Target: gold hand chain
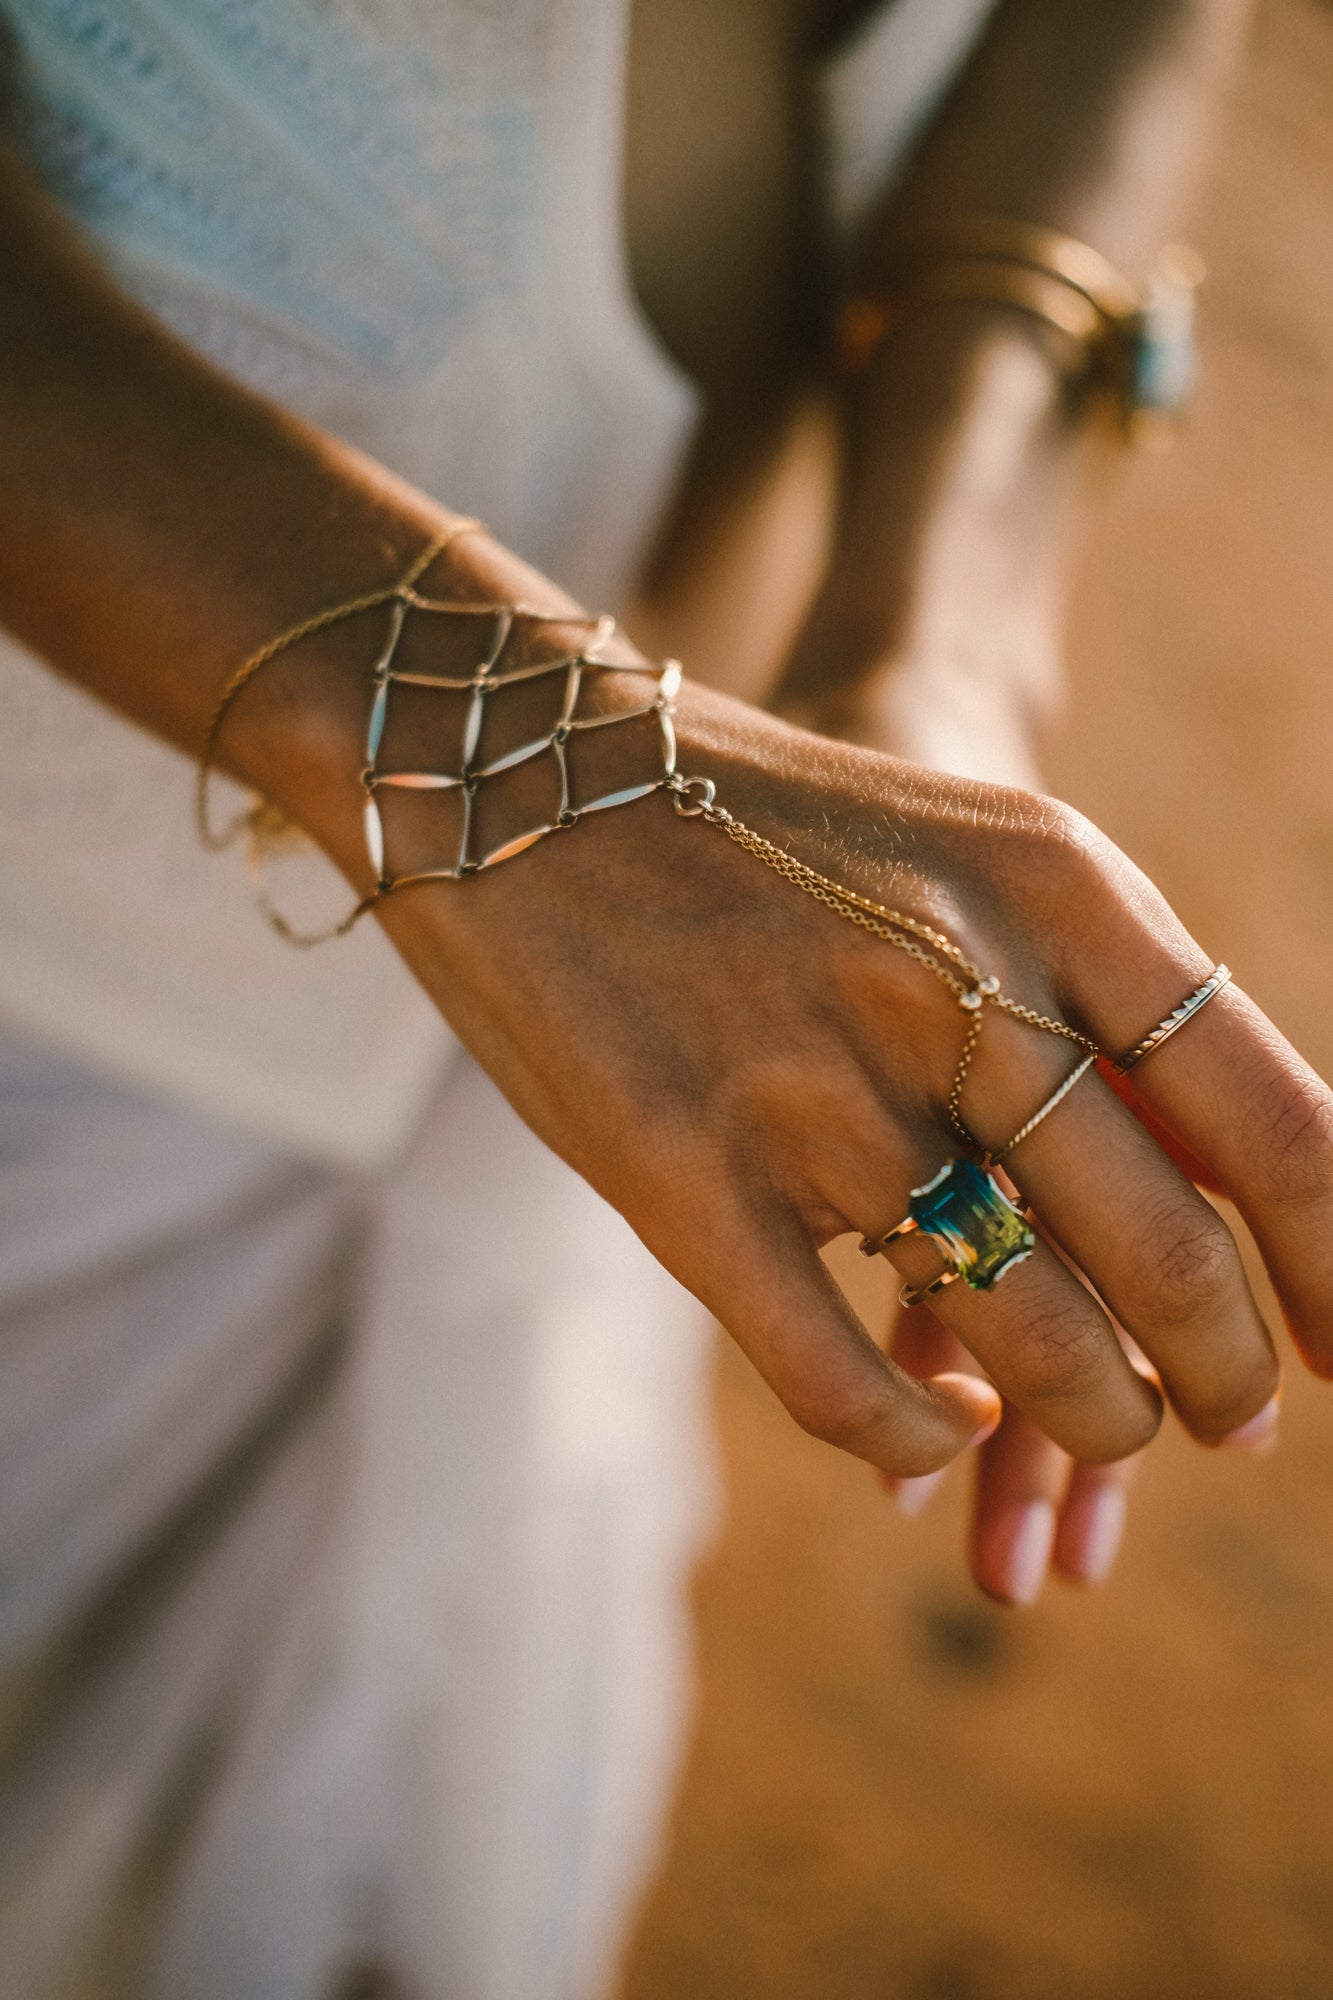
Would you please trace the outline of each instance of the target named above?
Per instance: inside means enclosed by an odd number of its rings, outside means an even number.
[[[950,938],[919,920],[868,899],[823,875],[762,836],[716,803],[716,790],[712,780],[673,777],[667,781],[677,811],[684,817],[700,817],[724,830],[728,838],[805,893],[851,923],[893,945],[934,974],[951,991],[970,1020],[945,1107],[955,1133],[969,1147],[985,1152],[961,1118],[961,1095],[979,1043],[987,1003],[1032,1027],[1074,1043],[1094,1058],[1100,1054],[1099,1044],[1073,1027],[1027,1007],[1002,992],[998,978],[983,973]],[[1010,1151],[1017,1138],[1003,1150]]]

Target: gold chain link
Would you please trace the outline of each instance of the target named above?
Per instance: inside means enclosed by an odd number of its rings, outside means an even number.
[[[970,1019],[946,1103],[948,1119],[964,1145],[982,1151],[961,1117],[961,1096],[979,1044],[987,1003],[1028,1025],[1074,1043],[1094,1057],[1101,1054],[1097,1044],[1086,1035],[1003,994],[996,977],[985,975],[950,938],[926,923],[874,901],[819,873],[718,806],[711,780],[683,778],[674,768],[674,739],[668,734],[670,749],[664,786],[672,792],[677,811],[720,827],[732,841],[821,905],[910,957],[944,984]],[[201,842],[213,851],[226,847],[247,829],[254,840],[273,809],[261,803],[242,812],[227,828],[214,830],[209,815],[209,785],[221,729],[237,697],[265,664],[300,641],[356,614],[395,601],[418,603],[413,587],[456,537],[483,529],[481,522],[462,516],[431,540],[396,581],[322,610],[294,624],[248,656],[233,672],[220,694],[207,727],[197,776],[196,815]],[[293,943],[307,944],[344,934],[396,884],[382,880],[340,924],[314,938],[296,934],[262,891],[261,902],[272,925]],[[1032,1127],[1031,1120],[1006,1151]]]
[[[411,590],[438,557],[459,537],[470,532],[486,532],[483,523],[471,517],[459,517],[424,546],[404,573],[393,582],[321,610],[292,625],[247,656],[232,673],[219,696],[206,728],[196,775],[195,816],[200,843],[209,851],[220,852],[231,846],[243,832],[254,829],[258,816],[273,809],[265,805],[244,809],[224,829],[214,830],[209,813],[209,790],[221,729],[236,699],[257,673],[275,657],[316,633],[365,611],[385,604]],[[340,935],[345,927],[341,926],[329,936]]]
[[[946,1101],[946,1113],[957,1136],[970,1148],[984,1152],[961,1116],[961,1097],[981,1036],[987,1003],[1032,1027],[1074,1043],[1096,1058],[1101,1052],[1097,1043],[1080,1031],[1020,1003],[1002,992],[997,978],[984,975],[951,939],[921,921],[871,900],[819,873],[715,804],[710,785],[699,803],[688,803],[690,780],[674,785],[676,809],[720,827],[732,841],[810,897],[853,924],[887,942],[923,966],[946,985],[969,1016],[967,1033]],[[928,952],[918,940],[925,940],[935,949]],[[957,978],[950,965],[965,976]]]

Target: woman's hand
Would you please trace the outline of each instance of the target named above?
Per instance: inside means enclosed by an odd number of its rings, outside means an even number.
[[[980,314],[933,325],[930,349],[895,348],[866,392],[888,397],[889,411],[849,409],[848,481],[826,577],[781,671],[774,706],[795,723],[962,778],[1039,789],[1035,739],[1059,698],[1065,539],[1077,482],[1078,427],[1062,409],[1052,361],[1010,317]],[[983,1589],[1006,1601],[1032,1601],[1051,1566],[1077,1582],[1101,1581],[1115,1559],[1135,1460],[1100,1467],[1080,1466],[1010,1404],[998,1431],[977,1452],[969,1537],[971,1570]],[[890,1350],[906,1371],[917,1376],[968,1365],[958,1341],[924,1308],[898,1315]],[[940,1481],[888,1481],[905,1513],[919,1513]]]
[[[851,654],[840,629],[845,605],[873,602],[875,578],[858,573],[869,553],[858,538],[832,558],[838,586],[821,594],[796,641],[778,698],[787,716],[825,735],[875,748],[954,776],[1037,789],[1035,734],[1048,716],[1061,683],[1055,606],[1059,603],[1058,544],[1000,568],[1009,587],[991,595],[984,586],[995,573],[996,521],[986,514],[970,531],[984,546],[979,560],[958,559],[937,588],[928,562],[920,585],[901,594],[913,613],[902,632],[868,623],[869,646]],[[1137,1457],[1099,1466],[1079,1464],[1007,1402],[998,1431],[976,1449],[967,1554],[974,1579],[1003,1602],[1032,1602],[1052,1568],[1076,1583],[1100,1583],[1115,1563]],[[971,1366],[967,1351],[926,1307],[896,1312],[888,1349],[901,1367],[917,1378]],[[926,1506],[944,1476],[937,1472],[920,1479],[886,1480],[903,1512],[912,1518]],[[893,518],[917,550],[929,546],[940,527],[932,515],[909,535],[901,510]],[[968,528],[959,522],[943,530],[955,548],[966,544]],[[971,591],[958,587],[959,573],[971,579]]]
[[[1036,768],[1031,731],[1039,696],[1054,680],[1054,644],[1034,626],[1035,656],[1026,670],[1015,671],[1014,654],[979,620],[974,643],[952,658],[935,661],[891,656],[834,684],[827,702],[811,705],[809,720],[819,732],[886,750],[949,774],[1031,786]],[[1073,1583],[1096,1584],[1106,1580],[1119,1550],[1138,1455],[1101,1465],[1078,1463],[1008,1401],[997,1431],[977,1446],[967,1540],[968,1565],[979,1587],[1002,1602],[1030,1604],[1052,1570]],[[887,1344],[893,1359],[911,1376],[923,1379],[976,1366],[958,1339],[924,1306],[896,1311]],[[886,1479],[903,1513],[913,1519],[928,1504],[945,1475],[940,1471],[917,1479]],[[988,667],[988,646],[997,648]]]
[[[933,1472],[997,1420],[999,1402],[987,1384],[946,1371],[923,1383],[882,1355],[825,1272],[818,1247],[842,1232],[882,1233],[906,1214],[908,1193],[960,1150],[943,1110],[967,1022],[945,989],[909,957],[835,917],[705,823],[680,817],[663,794],[599,817],[474,880],[405,891],[384,904],[383,924],[464,1039],[529,1123],[619,1208],[654,1252],[729,1328],[804,1427],[900,1478]],[[713,778],[730,812],[826,875],[941,927],[1024,1004],[1069,1019],[1113,1052],[1128,1048],[1202,979],[1210,963],[1139,872],[1076,813],[1032,794],[941,778],[867,751],[829,743],[687,686],[678,711],[682,771]],[[1125,1357],[1110,1312],[1146,1352],[1186,1427],[1217,1444],[1255,1420],[1275,1396],[1278,1366],[1226,1225],[1114,1094],[1090,1074],[1007,1163],[1047,1234],[1095,1287],[1095,1298],[1047,1242],[988,1294],[950,1286],[933,1308],[1020,1415],[1080,1462],[1112,1464],[1143,1446],[1160,1422],[1158,1391]],[[1229,988],[1136,1073],[1146,1102],[1207,1164],[1253,1227],[1306,1358],[1333,1373],[1333,1107],[1326,1089],[1236,988]],[[989,1010],[963,1113],[983,1145],[1004,1142],[1070,1069],[1070,1046]],[[350,809],[302,760],[285,802],[323,826],[325,843],[363,883]],[[473,560],[484,590],[532,597],[531,575],[485,547]],[[912,1283],[935,1276],[939,1256],[917,1237],[894,1246],[894,1260]]]
[[[1057,592],[1037,592],[1028,612],[968,617],[955,596],[948,610],[955,643],[930,651],[888,645],[867,661],[839,659],[818,611],[801,635],[798,648],[813,668],[796,677],[824,689],[822,696],[789,703],[793,720],[803,720],[820,733],[872,747],[957,777],[1035,788],[1037,767],[1033,736],[1060,685],[1057,637],[1046,611]],[[1052,1571],[1074,1583],[1104,1582],[1119,1552],[1138,1455],[1100,1466],[1077,1462],[1007,1401],[998,1430],[976,1448],[967,1540],[968,1566],[980,1587],[1004,1603],[1031,1603]],[[889,1334],[889,1353],[907,1373],[919,1379],[975,1366],[957,1338],[925,1306],[896,1312]],[[930,1501],[945,1475],[941,1471],[918,1479],[886,1479],[903,1513],[914,1519]]]
[[[941,986],[903,954],[845,924],[661,795],[601,816],[474,880],[406,891],[385,903],[382,921],[420,978],[529,1123],[612,1200],[674,1273],[721,1316],[805,1425],[899,1477],[936,1470],[998,1416],[994,1389],[946,1374],[923,1387],[881,1355],[824,1272],[817,1246],[846,1228],[881,1231],[904,1215],[908,1193],[958,1149],[941,1113],[965,1025]],[[0,315],[5,459],[0,494],[0,610],[11,629],[93,693],[187,749],[198,747],[230,667],[261,639],[337,598],[391,578],[445,521],[435,503],[221,378],[124,301],[17,174],[0,212],[14,278]],[[1127,1047],[1198,982],[1206,960],[1141,877],[1076,816],[1025,793],[946,781],[866,751],[827,744],[733,703],[688,691],[680,702],[681,768],[714,778],[727,808],[834,877],[938,922],[1025,1003],[1063,1010],[1111,1050]],[[1155,1364],[1189,1427],[1214,1440],[1252,1419],[1272,1395],[1277,1369],[1225,1228],[1131,1113],[1090,1076],[1012,1159],[1017,1184]],[[1330,1110],[1324,1087],[1231,988],[1139,1071],[1145,1097],[1234,1195],[1258,1235],[1295,1328],[1315,1364],[1333,1371]],[[1126,1362],[1103,1309],[1045,1248],[988,1293],[942,1293],[938,1313],[1016,1407],[1066,1450],[1091,1463],[1120,1459],[1153,1434],[1159,1398]],[[379,625],[334,627],[259,675],[228,717],[219,760],[300,820],[364,891],[359,777]],[[982,1142],[1006,1138],[1065,1072],[1065,1044],[993,1017],[963,1107]],[[570,604],[506,553],[477,538],[456,544],[438,587],[462,596]],[[389,829],[395,868],[439,853],[438,832],[408,815]],[[426,737],[457,727],[424,696],[393,724]],[[907,1277],[934,1276],[935,1259],[917,1242],[899,1251]]]

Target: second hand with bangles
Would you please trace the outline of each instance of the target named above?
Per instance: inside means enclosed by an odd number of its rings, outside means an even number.
[[[681,816],[702,818],[796,887],[843,918],[912,957],[950,990],[969,1022],[946,1104],[949,1123],[969,1152],[946,1162],[930,1181],[911,1192],[908,1215],[892,1228],[861,1241],[863,1255],[885,1254],[891,1244],[919,1231],[939,1249],[944,1267],[929,1283],[901,1288],[900,1304],[911,1308],[957,1280],[977,1291],[990,1290],[1037,1246],[1030,1220],[1007,1197],[992,1174],[1042,1123],[1095,1065],[1124,1075],[1197,1014],[1230,980],[1228,967],[1220,965],[1128,1053],[1108,1058],[1091,1036],[1013,1000],[942,931],[825,877],[739,820],[717,802],[714,781],[679,773],[673,715],[681,665],[610,661],[599,656],[616,633],[615,619],[546,612],[518,603],[445,601],[423,596],[415,586],[459,535],[484,531],[482,523],[463,517],[433,539],[396,582],[321,611],[277,636],[240,663],[222,692],[205,735],[196,790],[197,825],[204,845],[216,851],[246,839],[261,910],[287,942],[304,947],[347,934],[360,919],[398,889],[434,880],[460,880],[510,860],[548,835],[574,827],[583,817],[667,790]],[[372,697],[362,781],[367,851],[376,878],[374,888],[336,925],[315,933],[298,932],[275,906],[265,885],[262,857],[275,825],[272,807],[260,800],[219,831],[209,816],[209,783],[223,726],[237,697],[263,667],[306,637],[381,605],[389,609],[388,633],[371,675]],[[988,1005],[1083,1051],[1073,1070],[1005,1143],[988,1153],[962,1121],[961,1096],[979,1044]],[[381,770],[378,762],[392,688],[396,682],[468,695],[459,768],[453,772]],[[386,871],[384,832],[377,795],[381,789],[456,793],[462,802],[461,834],[454,862],[396,877]],[[567,749],[575,735],[652,715],[658,720],[663,762],[662,775],[574,804]],[[553,819],[512,836],[481,856],[473,855],[473,804],[479,785],[547,754],[556,762],[560,802]],[[487,699],[503,687],[564,674],[564,696],[555,724],[537,738],[484,765],[475,765]],[[493,619],[491,638],[477,667],[465,677],[396,668],[398,646],[409,613]],[[501,657],[518,624],[592,625],[596,635],[584,650],[502,672]],[[653,700],[631,710],[580,716],[577,707],[584,676],[597,671],[649,676],[657,682]]]

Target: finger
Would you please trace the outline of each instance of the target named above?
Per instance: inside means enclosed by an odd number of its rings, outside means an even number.
[[[1307,1362],[1317,1373],[1333,1377],[1333,1094],[1233,982],[1132,1069],[1132,1093],[1202,1164],[1208,1176],[1237,1205],[1258,1242],[1291,1330]],[[1071,959],[1067,969],[1072,1007],[1104,1048],[1117,1055],[1131,1049],[1201,984],[1212,967],[1154,888],[1125,858],[1086,834],[1079,894],[1094,923],[1099,947],[1094,959]]]
[[[1008,1405],[998,1430],[978,1454],[977,1481],[970,1541],[970,1563],[974,1579],[987,1594],[1006,1604],[1031,1605],[1044,1584],[1055,1543],[1059,1514],[1070,1480],[1073,1462],[1019,1411]]]
[[[947,1375],[925,1382],[916,1381],[879,1350],[824,1267],[802,1217],[774,1197],[762,1198],[738,1195],[730,1215],[717,1202],[712,1206],[706,1266],[693,1274],[677,1271],[735,1338],[803,1430],[890,1473],[911,1476],[939,1469],[999,1421],[997,1392],[974,1377]]]
[[[989,1291],[971,1291],[961,1282],[950,1284],[931,1299],[932,1312],[968,1349],[1002,1393],[1054,1441],[1073,1456],[1099,1463],[1120,1458],[1148,1443],[1160,1424],[1161,1400],[1154,1386],[1132,1368],[1101,1305],[1040,1239],[1029,1258],[1005,1274]],[[912,1286],[929,1282],[941,1268],[940,1252],[919,1235],[891,1243],[887,1253]]]
[[[915,1379],[924,1380],[944,1373],[968,1373],[975,1367],[965,1349],[926,1306],[909,1312],[898,1308],[888,1348],[893,1360]],[[912,1478],[896,1478],[885,1474],[885,1485],[895,1497],[899,1511],[909,1519],[918,1517],[942,1484],[946,1474],[946,1468]]]
[[[1069,1486],[1059,1516],[1050,1567],[1068,1581],[1084,1585],[1103,1583],[1115,1563],[1123,1537],[1129,1492],[1137,1475],[1139,1459],[1136,1455],[1109,1466],[1073,1465]]]
[[[1238,1249],[1225,1222],[1100,1079],[1091,1072],[1005,1160],[1006,1168],[1049,1232],[1087,1275],[1109,1310],[1155,1364],[1174,1407],[1191,1433],[1206,1443],[1222,1443],[1249,1425],[1272,1401],[1278,1387],[1278,1365],[1267,1330],[1252,1296]],[[1033,1078],[1029,1075],[1023,1100],[1010,1100],[1005,1119],[1020,1119],[1032,1109]],[[980,1077],[976,1096],[983,1105],[996,1084]],[[987,1124],[983,1132],[1003,1132],[1005,1125]],[[997,1116],[993,1102],[983,1112],[988,1121]],[[1056,1071],[1036,1086],[1043,1091]]]
[[[923,1379],[940,1372],[966,1370],[973,1365],[968,1352],[928,1306],[913,1310],[898,1308],[888,1349],[897,1363],[916,1379]]]
[[[1136,1093],[1129,1075],[1117,1069],[1110,1057],[1100,1056],[1096,1065],[1098,1074],[1154,1140],[1168,1155],[1195,1186],[1214,1195],[1221,1195],[1223,1191],[1209,1167],[1174,1133],[1156,1116]]]
[[[1050,1568],[1069,1581],[1091,1585],[1104,1581],[1116,1559],[1124,1529],[1128,1489],[1136,1476],[1141,1453],[1109,1465],[1096,1466],[1065,1459],[1067,1483],[1059,1510]],[[1114,1329],[1133,1367],[1158,1379],[1146,1357],[1118,1322]],[[1002,1168],[997,1177],[1017,1199],[1019,1192]],[[1055,1242],[1054,1252],[1068,1263],[1067,1253]],[[984,1458],[994,1440],[980,1447],[979,1458]],[[981,1498],[978,1494],[977,1523],[981,1522]]]
[[[1007,1405],[998,1432],[979,1446],[970,1540],[973,1575],[984,1590],[1004,1602],[1027,1603],[1036,1595],[1049,1568],[1070,1582],[1091,1586],[1104,1582],[1114,1564],[1125,1526],[1128,1492],[1138,1469],[1137,1455],[1108,1466],[1079,1465],[1041,1435],[1012,1405]],[[965,1352],[927,1307],[899,1313],[890,1347],[895,1359],[911,1374],[924,1376],[965,1365]],[[915,1518],[944,1479],[943,1471],[908,1480],[886,1480],[904,1513]],[[1049,1503],[1056,1508],[1053,1541],[1043,1515],[1031,1512]]]
[[[1102,1307],[1047,1245],[1037,1240],[1030,1254],[984,1292],[955,1281],[931,1298],[933,1313],[973,1356],[998,1390],[1072,1455],[1098,1463],[1124,1457],[1154,1436],[1161,1420],[1161,1395],[1132,1368]],[[876,1243],[906,1213],[911,1189],[932,1180],[940,1155],[931,1160],[929,1135],[905,1145],[901,1121],[874,1113],[864,1091],[854,1102],[855,1129],[844,1119],[838,1142],[818,1153],[816,1188],[820,1199]],[[913,1288],[931,1283],[946,1265],[940,1249],[922,1232],[892,1239],[884,1252]],[[941,1134],[936,1142],[946,1156],[957,1148]],[[873,1196],[878,1214],[867,1209],[867,1189],[883,1191]]]
[[[1255,1236],[1296,1341],[1313,1371],[1333,1378],[1333,1094],[1247,997],[1232,984],[1130,1073],[1134,1094],[1196,1153],[1240,1211]]]

